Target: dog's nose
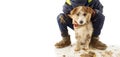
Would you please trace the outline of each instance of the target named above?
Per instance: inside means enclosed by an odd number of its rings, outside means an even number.
[[[84,23],[82,22],[84,21],[80,21],[80,24]]]

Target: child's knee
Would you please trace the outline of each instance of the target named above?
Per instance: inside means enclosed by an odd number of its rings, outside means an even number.
[[[66,23],[65,18],[64,14],[65,15],[64,13],[60,13],[57,17],[58,24],[59,23],[64,23],[62,24]]]
[[[91,21],[92,19],[92,22],[100,21],[104,21],[105,20],[105,16],[101,13],[100,12],[96,14],[94,15],[96,16],[92,17]]]

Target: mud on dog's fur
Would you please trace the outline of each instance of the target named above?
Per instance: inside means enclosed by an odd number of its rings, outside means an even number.
[[[79,6],[75,8],[70,12],[69,16],[72,18],[72,24],[74,25],[75,35],[75,36],[77,40],[76,44],[75,51],[79,51],[80,49],[84,49],[85,50],[89,49],[89,45],[91,38],[93,30],[92,21],[91,23],[91,18],[94,13],[94,10],[92,8],[84,6]]]

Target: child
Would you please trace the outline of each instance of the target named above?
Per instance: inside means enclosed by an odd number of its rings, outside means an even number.
[[[97,49],[104,50],[107,48],[106,44],[105,44],[100,41],[99,40],[99,36],[101,32],[102,27],[103,27],[105,16],[102,14],[103,10],[103,6],[100,2],[99,0],[66,0],[66,1],[63,7],[63,12],[65,13],[60,13],[57,18],[58,24],[61,32],[62,40],[54,45],[58,48],[62,48],[70,45],[71,44],[70,37],[69,33],[68,32],[67,26],[71,28],[71,29],[75,29],[73,28],[72,19],[67,15],[71,13],[69,12],[74,8],[78,6],[88,6],[94,9],[95,13],[95,14],[91,19],[91,20],[93,24],[94,31],[93,32],[92,38],[90,44],[92,47]]]

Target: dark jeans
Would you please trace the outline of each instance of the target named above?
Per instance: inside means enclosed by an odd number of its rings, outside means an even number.
[[[68,31],[67,27],[71,27],[69,28],[74,29],[73,27],[72,20],[70,17],[63,13],[60,13],[57,18],[57,21],[61,32],[61,36],[64,37],[69,35],[68,32]],[[105,18],[105,16],[101,13],[96,14],[94,17],[93,16],[91,20],[93,25],[94,31],[93,32],[93,36],[99,36],[101,32],[101,30],[103,26]],[[62,16],[65,22],[61,22],[61,18],[60,17]]]

